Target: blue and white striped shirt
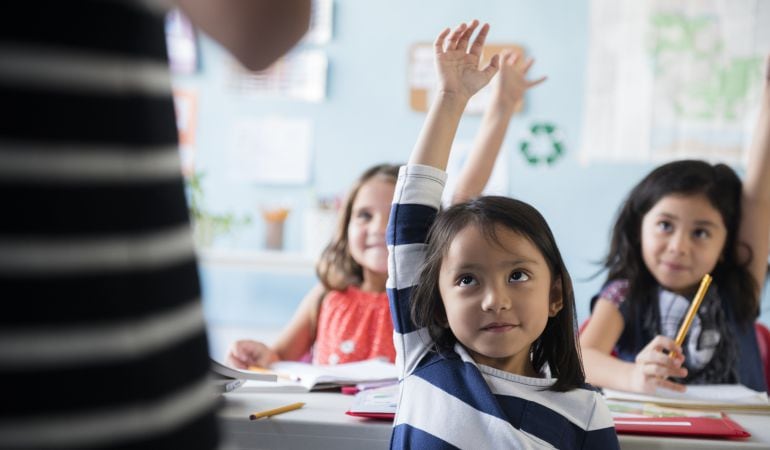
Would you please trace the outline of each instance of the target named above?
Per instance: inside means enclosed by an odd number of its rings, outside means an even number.
[[[555,448],[567,449],[619,448],[618,442],[609,410],[597,392],[589,389],[578,389],[565,393],[546,390],[555,380],[546,378],[531,378],[513,374],[476,363],[461,345],[457,344],[453,355],[439,355],[432,350],[432,341],[425,328],[417,329],[410,317],[411,291],[416,285],[425,254],[427,233],[435,218],[440,204],[446,173],[432,167],[413,165],[400,168],[387,235],[389,251],[389,277],[387,287],[395,328],[394,337],[401,380],[401,388],[390,448]]]

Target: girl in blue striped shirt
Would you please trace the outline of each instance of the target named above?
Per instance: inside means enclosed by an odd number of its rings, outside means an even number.
[[[478,21],[442,31],[434,44],[439,81],[438,92],[408,165],[399,174],[387,236],[390,253],[388,290],[394,322],[397,363],[401,371],[401,389],[391,448],[619,448],[608,409],[597,392],[587,387],[575,340],[575,308],[571,282],[554,239],[543,217],[530,205],[505,197],[480,197],[438,213],[449,151],[461,116],[469,98],[488,83],[501,63],[496,55],[484,69],[477,68],[489,26],[484,24],[471,44]]]

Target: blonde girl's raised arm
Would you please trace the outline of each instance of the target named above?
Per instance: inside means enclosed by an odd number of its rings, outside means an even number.
[[[469,25],[462,24],[450,32],[448,28],[441,32],[434,43],[435,58],[439,81],[436,97],[432,104],[423,127],[411,155],[409,163],[425,165],[445,170],[450,150],[460,119],[470,97],[489,82],[499,66],[499,56],[495,55],[487,66],[483,69],[478,68],[484,43],[489,29],[487,24],[482,26],[469,48],[470,39],[479,22],[475,20]]]
[[[738,238],[740,242],[748,245],[751,250],[752,258],[750,265],[750,272],[754,277],[760,289],[764,282],[767,271],[767,261],[770,248],[770,56],[767,57],[766,66],[759,118],[754,132],[750,150],[746,176],[743,184],[741,225]],[[740,261],[749,256],[739,252]],[[740,246],[738,252],[746,251]],[[756,298],[759,302],[759,291]]]
[[[282,331],[275,343],[273,349],[281,360],[298,360],[303,356],[309,352],[316,338],[316,332],[317,318],[322,300],[326,292],[326,288],[320,282],[310,290],[302,300],[291,320]]]
[[[546,77],[530,80],[525,77],[535,60],[521,61],[518,53],[510,50],[503,54],[499,71],[494,84],[492,99],[489,106],[485,111],[480,128],[467,161],[460,172],[452,200],[453,204],[463,202],[480,195],[487,183],[490,177],[513,115],[520,104],[526,91],[531,88],[545,81]]]

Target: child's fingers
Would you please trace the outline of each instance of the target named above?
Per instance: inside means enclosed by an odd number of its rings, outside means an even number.
[[[682,392],[686,391],[686,386],[682,384],[678,383],[665,379],[660,379],[657,383],[658,386],[678,392]]]
[[[657,351],[661,351],[665,350],[669,352],[675,352],[681,355],[682,349],[676,343],[673,339],[661,335],[657,335],[647,346],[647,347]]]
[[[504,64],[510,66],[515,67],[519,57],[518,53],[512,50],[508,50],[503,53],[502,59],[503,63]]]
[[[463,33],[460,40],[459,39],[457,50],[467,51],[470,40],[472,36],[479,24],[478,20],[474,19],[466,29]]]
[[[499,69],[500,65],[500,58],[499,54],[495,54],[490,60],[486,67],[483,70],[484,74],[490,79],[492,78]]]
[[[448,41],[446,47],[446,51],[456,50],[458,43],[466,29],[466,23],[462,23],[453,30],[449,36]]]
[[[528,58],[530,59],[527,59],[522,68],[522,73],[526,74],[530,69],[534,63],[534,59],[532,58]]]
[[[256,361],[256,365],[260,367],[267,368],[272,364],[273,360],[272,359],[272,355],[268,352],[264,352]]]
[[[445,28],[437,37],[434,43],[434,50],[436,54],[443,53],[445,40],[447,36],[450,32],[450,28]]]
[[[232,352],[230,352],[227,357],[227,363],[231,366],[240,369],[246,369],[249,365],[244,361],[239,358]]]
[[[543,82],[547,79],[547,76],[543,76],[533,81],[529,81],[527,84],[527,88],[530,88],[535,86]]]
[[[482,53],[484,44],[490,27],[486,22],[480,29],[470,49],[469,53],[475,56],[480,58]],[[474,21],[478,26],[478,23],[475,19]]]

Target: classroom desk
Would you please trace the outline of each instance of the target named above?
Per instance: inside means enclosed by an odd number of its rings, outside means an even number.
[[[237,449],[266,449],[307,450],[311,449],[368,450],[387,449],[391,432],[391,422],[379,421],[351,417],[344,414],[353,401],[354,397],[332,392],[323,392],[296,394],[280,393],[252,393],[235,391],[224,395],[225,403],[219,414],[223,427],[224,448]],[[720,440],[650,437],[627,435],[619,435],[622,449],[638,450],[675,449],[770,449],[770,415],[729,414],[732,418],[753,435],[746,440]],[[300,401],[307,403],[303,408],[266,419],[251,421],[247,417],[253,412],[277,407]]]

